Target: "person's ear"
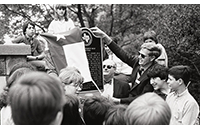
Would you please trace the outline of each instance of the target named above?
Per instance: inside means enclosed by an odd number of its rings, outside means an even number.
[[[178,80],[179,85],[182,85],[183,83],[183,81],[180,77]]]
[[[53,123],[55,125],[60,125],[62,121],[63,117],[63,112],[61,111],[60,110],[57,114]]]

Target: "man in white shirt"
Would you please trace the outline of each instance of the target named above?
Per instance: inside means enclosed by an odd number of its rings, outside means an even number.
[[[172,92],[167,96],[166,101],[168,104],[170,108],[172,113],[172,117],[170,123],[170,125],[194,125],[197,120],[197,118],[199,114],[199,107],[196,101],[190,93],[189,94],[188,87],[190,83],[189,78],[190,80],[190,71],[188,66],[184,66],[180,65],[181,66],[175,66],[169,69],[168,80],[167,82],[169,86],[172,90],[174,92]]]

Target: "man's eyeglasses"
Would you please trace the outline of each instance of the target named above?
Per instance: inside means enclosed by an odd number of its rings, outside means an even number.
[[[111,69],[113,67],[114,69],[114,66],[110,65],[103,65],[103,68]]]
[[[141,58],[145,59],[143,58],[148,57],[146,55],[142,54],[139,52],[139,56],[140,54]]]

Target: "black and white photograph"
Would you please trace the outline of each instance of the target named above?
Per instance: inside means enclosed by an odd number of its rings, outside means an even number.
[[[73,4],[71,0],[48,4],[47,0],[45,4],[18,3],[0,4],[0,108],[1,112],[0,125],[65,125],[76,126],[85,125],[90,126],[97,125],[106,126],[110,125],[125,126],[136,125],[143,126],[168,125],[172,126],[179,125],[200,125],[200,50],[200,4],[176,3],[116,3],[94,4],[81,2]],[[123,127],[112,127],[116,129],[123,129]],[[91,129],[96,129],[96,127],[91,127]],[[80,130],[84,127],[78,127]]]

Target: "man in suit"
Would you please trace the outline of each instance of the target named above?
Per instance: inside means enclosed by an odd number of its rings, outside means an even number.
[[[147,75],[147,72],[158,64],[157,63],[155,60],[160,56],[161,52],[161,50],[157,44],[151,43],[143,43],[139,52],[139,55],[132,55],[126,52],[122,49],[106,34],[98,28],[96,27],[95,27],[91,29],[95,35],[100,36],[103,38],[110,49],[115,55],[125,63],[132,67],[133,69],[131,75],[131,88],[129,92],[129,97],[127,98],[112,98],[114,102],[123,103],[129,104],[130,103],[137,97],[147,92],[153,92],[154,89],[150,83],[150,79]]]
[[[129,96],[129,92],[130,88],[129,84],[126,82],[121,81],[114,78],[114,74],[116,70],[117,65],[116,64],[115,62],[109,59],[108,59],[103,62],[103,68],[104,84],[104,90],[102,94],[102,96],[103,96],[107,98],[115,97],[116,98],[127,98]]]

